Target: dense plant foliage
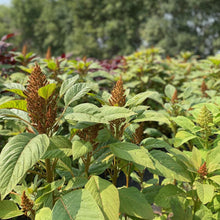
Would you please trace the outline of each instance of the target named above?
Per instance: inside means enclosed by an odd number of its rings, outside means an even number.
[[[40,58],[31,53],[28,56],[24,49],[22,53],[13,53],[18,71],[1,77],[0,118],[0,134],[7,144],[1,146],[0,163],[0,219],[6,219],[24,215],[34,219],[51,219],[55,220],[66,219],[107,219],[111,220],[126,219],[220,219],[220,147],[219,143],[220,102],[219,95],[220,81],[219,76],[220,58],[216,56],[201,60],[189,52],[182,53],[176,58],[162,58],[160,48],[152,48],[123,57],[102,61],[86,58],[74,60],[63,57],[53,58],[49,48],[46,58]]]

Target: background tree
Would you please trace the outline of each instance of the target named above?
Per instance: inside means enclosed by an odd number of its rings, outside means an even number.
[[[109,58],[116,55],[125,55],[133,52],[141,47],[152,46],[158,46],[164,49],[166,55],[174,55],[180,52],[189,50],[199,55],[204,56],[215,53],[218,49],[220,45],[220,29],[218,23],[220,16],[220,2],[212,0],[181,0],[183,1],[173,0],[166,1],[160,0],[141,0],[131,1],[123,0],[119,1],[115,0],[54,0],[12,0],[12,4],[11,8],[6,10],[12,11],[12,16],[1,9],[0,12],[2,31],[7,29],[9,22],[12,29],[16,32],[20,33],[20,37],[16,37],[17,40],[16,45],[21,46],[28,41],[30,49],[35,51],[40,55],[45,54],[48,46],[52,46],[52,55],[58,56],[65,52],[73,52],[74,56],[80,56],[95,57],[100,59]]]
[[[199,1],[193,0],[185,0],[181,1],[175,0],[166,1],[158,0],[156,1],[146,1],[146,10],[148,13],[148,18],[145,23],[142,24],[141,31],[141,36],[148,44],[162,47],[168,55],[174,55],[178,53],[182,50],[189,50],[195,52],[195,54],[203,55],[213,54],[220,45],[220,37],[219,39],[220,29],[218,23],[220,16],[220,3],[213,0],[203,0]]]
[[[3,5],[1,5],[0,8],[0,38],[5,35],[11,33],[13,31],[12,28],[11,24],[12,20],[11,14],[10,14],[11,12],[10,8]]]

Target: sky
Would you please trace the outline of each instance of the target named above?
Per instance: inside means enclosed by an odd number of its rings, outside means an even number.
[[[0,5],[3,5],[1,4],[6,5],[10,5],[11,0],[0,0]]]

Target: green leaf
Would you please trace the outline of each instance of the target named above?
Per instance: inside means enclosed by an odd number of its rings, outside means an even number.
[[[127,118],[131,116],[137,114],[132,111],[123,107],[111,106],[103,106],[101,109],[101,116],[107,120],[105,121],[110,121],[121,118]]]
[[[171,206],[170,202],[172,198],[176,198],[178,196],[183,196],[184,198],[185,194],[184,191],[181,190],[181,189],[174,185],[169,184],[162,187],[159,192],[156,196],[154,202],[159,206],[163,208],[167,209],[171,208]]]
[[[153,138],[149,137],[151,138],[144,139],[141,143],[141,145],[142,145],[148,150],[150,150],[154,148],[165,148],[170,147],[170,145],[164,141]]]
[[[10,219],[14,217],[20,216],[24,214],[21,210],[19,210],[17,206],[13,201],[3,200],[4,201],[0,201],[0,219]]]
[[[155,203],[154,202],[154,200],[159,191],[163,186],[159,185],[152,185],[150,186],[149,186],[143,189],[142,192],[145,197],[146,200],[151,204]]]
[[[50,208],[46,207],[42,208],[37,212],[37,213],[35,217],[35,220],[52,220],[52,212]]]
[[[50,138],[50,144],[47,150],[42,158],[43,159],[48,158],[52,159],[53,158],[62,158],[67,156],[71,156],[72,154],[72,144],[70,140],[63,136],[61,136],[57,135]]]
[[[177,132],[177,133],[174,140],[174,146],[177,147],[181,146],[182,145],[188,141],[193,139],[196,138],[197,138],[197,136],[185,131],[181,131]]]
[[[54,71],[55,69],[56,71],[57,66],[55,62],[52,60],[46,61],[48,62],[47,65],[48,63],[48,68]]]
[[[63,186],[64,182],[65,182],[65,178],[63,176],[63,178],[48,184],[45,186],[38,189],[38,193],[42,194],[35,200],[35,204],[39,205],[40,204],[44,202],[47,197],[47,195],[54,191],[55,190],[59,187]]]
[[[193,147],[192,152],[192,157],[191,162],[194,166],[195,170],[198,170],[202,164],[202,158],[199,150],[195,147]]]
[[[92,146],[90,142],[86,142],[81,140],[76,140],[72,142],[72,150],[73,160],[74,160],[84,155],[92,150]]]
[[[109,145],[111,150],[115,156],[116,156],[122,159],[133,162],[136,164],[143,166],[144,168],[146,167],[154,169],[154,166],[152,161],[150,158],[148,151],[142,147],[140,147],[134,144],[126,142],[118,142]]]
[[[45,99],[45,100],[49,100],[48,99],[53,93],[56,88],[56,84],[54,83],[52,83],[47,85],[43,87],[41,87],[38,91],[38,95]]]
[[[166,85],[164,92],[166,96],[170,99],[172,99],[174,93],[176,89],[173,85],[167,84],[169,85]]]
[[[138,123],[136,122],[151,121],[155,121],[160,123],[164,123],[169,125],[170,123],[169,119],[163,114],[162,113],[150,110],[145,111],[142,115],[141,115],[134,120],[133,122]]]
[[[137,188],[133,187],[128,187],[130,188],[123,188],[119,189],[120,207],[120,212],[123,213],[128,214],[126,215],[132,216],[143,219],[153,219],[154,217],[153,211],[150,205],[147,201],[144,196]]]
[[[100,108],[93,104],[87,103],[82,103],[84,104],[80,104],[73,108],[74,113],[73,113],[66,115],[65,119],[70,120],[81,122],[87,122],[104,123],[109,123],[103,117],[102,115],[101,117],[101,112]]]
[[[190,182],[191,180],[191,178],[188,171],[182,166],[178,163],[168,154],[164,152],[157,150],[153,150],[149,153],[151,154],[151,158],[154,162],[154,165],[156,169],[161,173],[158,173],[162,176],[169,178],[174,179],[181,181]]]
[[[61,86],[59,94],[60,94],[60,97],[62,97],[67,91],[69,89],[73,86],[78,79],[79,77],[79,75],[77,75],[73,77],[65,80],[64,81]]]
[[[85,190],[86,188],[91,194],[99,206],[99,207],[102,211],[105,218],[105,220],[118,220],[119,208],[119,196],[117,188],[111,183],[108,181],[101,178],[97,176],[92,176],[85,186]]]
[[[16,94],[22,97],[26,98],[27,97],[23,92],[22,90],[18,89],[7,89],[5,90]]]
[[[85,185],[88,181],[89,180],[85,177],[78,176],[80,177],[77,177],[70,179],[64,190],[66,191],[67,190],[81,188],[85,186]]]
[[[219,185],[220,185],[220,175],[216,175],[216,176],[209,177],[209,179],[213,180],[213,181]]]
[[[192,211],[188,206],[185,211],[184,206],[184,198],[181,199],[180,197],[174,197],[172,198],[171,198],[170,202],[173,214],[174,214],[173,219],[184,220],[193,220]]]
[[[199,198],[203,204],[205,204],[212,201],[214,194],[214,186],[207,184],[202,184],[198,182],[195,182],[196,190]]]
[[[196,212],[193,220],[213,220],[213,214],[211,210],[205,206],[203,205],[201,205],[199,210],[197,211]]]
[[[0,116],[2,116],[2,118],[7,119],[21,120],[22,121],[29,125],[30,125],[30,119],[27,112],[21,110],[15,109],[0,109]]]
[[[104,216],[103,216],[102,212],[94,199],[89,191],[85,189],[80,189],[82,190],[76,190],[66,194],[65,195],[60,197],[60,199],[56,202],[54,207],[52,211],[52,219],[55,220],[59,220],[63,219],[68,220],[74,220],[72,219],[79,220],[104,220]]]
[[[27,111],[27,101],[25,100],[12,100],[7,102],[6,102],[0,105],[0,109],[18,109],[23,111]]]
[[[82,103],[84,104],[80,104],[73,108],[74,113],[69,114],[64,117],[68,120],[71,120],[81,122],[87,122],[102,123],[109,124],[109,121],[121,118],[126,118],[131,116],[135,114],[137,114],[128,109],[122,107],[110,106],[105,106],[101,108],[99,108],[93,104],[87,103]]]
[[[139,105],[144,102],[147,98],[155,99],[155,97],[159,95],[159,93],[154,91],[145,91],[147,92],[143,92],[138,94],[131,98],[127,101],[125,106],[135,106]],[[162,103],[161,97],[159,101],[158,100],[154,100],[157,101],[160,103]]]
[[[86,83],[76,83],[78,84],[74,84],[70,89],[68,89],[64,96],[64,101],[66,106],[68,106],[73,102],[78,100],[88,93],[91,90],[90,87],[88,87]]]
[[[25,90],[25,88],[22,84],[18,83],[4,83],[4,86],[8,88],[6,89],[17,89],[23,91]]]
[[[30,168],[43,156],[47,149],[49,145],[49,141],[48,137],[44,134],[39,135],[35,136],[34,134],[26,133],[24,134],[20,134],[10,139],[3,149],[0,155],[0,192],[2,196],[2,199],[12,190]]]
[[[177,117],[173,117],[172,120],[178,125],[183,128],[192,132],[196,131],[195,130],[195,126],[196,127],[193,122],[189,119],[183,116],[179,116]]]

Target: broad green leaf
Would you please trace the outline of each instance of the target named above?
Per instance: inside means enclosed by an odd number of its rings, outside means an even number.
[[[22,84],[18,83],[4,83],[4,86],[8,88],[6,89],[17,89],[23,91],[25,90],[25,88]]]
[[[85,186],[85,185],[88,181],[89,180],[85,177],[84,177],[78,176],[80,177],[77,177],[70,179],[64,190],[66,190],[64,191],[72,189],[81,188]]]
[[[18,109],[23,111],[27,111],[27,101],[25,100],[12,100],[7,102],[6,102],[0,105],[0,109]]]
[[[199,210],[197,211],[196,211],[195,215],[194,220],[213,220],[213,216],[214,218],[212,211],[204,205],[201,205]],[[215,219],[218,220],[218,219],[219,218]]]
[[[47,158],[61,158],[67,156],[71,156],[72,154],[72,144],[70,140],[63,136],[54,136],[50,138],[50,144],[47,150],[42,158],[44,159]]]
[[[200,151],[194,146],[192,150],[192,157],[191,162],[194,166],[195,169],[198,170],[202,164],[202,159]]]
[[[154,162],[154,165],[157,171],[159,171],[159,173],[160,175],[168,178],[175,179],[181,181],[190,182],[191,180],[191,178],[188,171],[182,166],[178,163],[168,154],[164,152],[157,150],[153,150],[149,153],[151,154],[151,158]]]
[[[64,182],[65,182],[65,178],[63,176],[63,178],[48,184],[47,185],[42,187],[38,189],[38,193],[42,194],[35,200],[35,204],[39,204],[38,205],[44,202],[47,197],[47,195],[54,191],[55,190],[59,187],[63,186]]]
[[[81,122],[86,122],[103,123],[108,123],[108,121],[101,115],[101,111],[100,108],[93,104],[87,103],[82,103],[84,104],[80,104],[73,108],[74,113],[71,113],[65,116],[66,119],[72,121],[70,120]]]
[[[203,204],[205,204],[212,201],[214,194],[214,186],[207,184],[202,184],[198,182],[195,182],[196,190],[199,198]]]
[[[185,131],[181,131],[177,132],[177,133],[174,140],[174,145],[175,147],[179,147],[188,141],[193,139],[196,138],[197,138],[197,136]]]
[[[133,187],[128,187],[130,188],[123,188],[119,189],[120,207],[120,212],[135,217],[143,219],[149,219],[149,220],[154,218],[153,210],[152,210],[151,206],[147,201],[144,196],[137,188]]]
[[[189,157],[183,152],[179,150],[172,147],[170,147],[165,149],[169,150],[167,151],[169,152],[173,155],[174,155],[176,159],[180,162],[185,164],[188,168],[190,168],[191,171],[193,166],[191,163],[191,161]],[[196,169],[195,170],[196,172]]]
[[[159,206],[166,209],[170,208],[171,206],[170,202],[172,198],[177,198],[175,197],[181,196],[185,197],[185,193],[181,189],[174,185],[169,184],[162,187],[159,192],[156,196],[154,202]]]
[[[16,94],[22,97],[26,98],[27,97],[23,92],[22,90],[18,89],[8,89],[5,91],[8,91]]]
[[[20,120],[30,125],[29,122],[30,124],[30,119],[28,113],[24,111],[16,109],[0,109],[0,117],[4,118],[5,119],[9,119]]]
[[[166,85],[164,92],[166,96],[170,99],[172,99],[174,93],[176,89],[173,85],[167,84],[169,85]]]
[[[145,91],[147,92],[143,92],[138,94],[131,98],[127,101],[125,106],[134,106],[139,105],[144,102],[147,98],[155,99],[155,97],[159,95],[158,92],[152,91]],[[160,103],[162,103],[161,97],[159,101],[158,100],[155,101],[158,101]]]
[[[45,99],[45,100],[49,100],[48,99],[53,93],[56,88],[56,84],[54,83],[52,83],[47,85],[43,87],[41,87],[38,91],[38,95]]]
[[[33,70],[32,68],[28,68],[24,66],[19,66],[19,68],[25,72],[30,73],[30,75]]]
[[[146,167],[154,169],[154,166],[152,161],[150,158],[148,151],[142,147],[140,147],[134,144],[127,142],[118,142],[109,145],[111,150],[115,156],[116,156],[122,159],[133,162],[136,164],[143,166],[144,168]]]
[[[110,121],[121,118],[127,118],[131,116],[137,114],[132,111],[123,107],[111,106],[103,106],[101,109],[101,116],[104,118],[108,121]]]
[[[76,140],[72,142],[72,150],[73,160],[74,160],[84,155],[92,150],[92,146],[90,142],[85,142],[80,140]]]
[[[216,176],[209,177],[209,179],[213,180],[213,181],[219,185],[220,185],[220,175],[216,175]]]
[[[90,87],[88,87],[86,83],[76,83],[78,84],[74,84],[70,89],[68,89],[64,96],[64,101],[66,106],[68,106],[73,102],[78,100],[88,93],[91,90]]]
[[[85,189],[80,189],[82,190],[76,190],[68,193],[63,196],[61,196],[59,200],[56,202],[54,207],[52,211],[52,219],[55,220],[85,220],[104,220],[104,216],[103,216],[102,212],[94,199],[89,191]]]
[[[191,208],[187,207],[185,211],[184,202],[185,198],[178,197],[174,197],[172,198],[171,198],[170,202],[173,214],[173,219],[184,220],[193,220],[192,212]]]
[[[54,70],[56,70],[57,66],[55,62],[52,60],[47,61],[48,63],[47,64],[49,69]]]
[[[148,150],[150,150],[154,148],[165,148],[170,147],[170,145],[164,141],[158,139],[152,138],[146,138],[148,139],[144,139],[141,143],[141,145],[142,145]]]
[[[151,204],[155,203],[154,202],[154,200],[156,196],[159,192],[159,190],[164,186],[158,185],[152,185],[150,186],[149,186],[143,189],[142,192],[145,197],[146,200]]]
[[[86,122],[103,123],[108,124],[109,122],[110,121],[121,118],[127,118],[131,116],[137,114],[132,111],[128,109],[122,107],[110,106],[105,106],[101,108],[99,108],[96,106],[92,104],[86,103],[78,105],[77,106],[73,108],[74,113],[69,114],[64,117],[68,120],[71,120],[81,122]]]
[[[144,112],[141,116],[137,117],[137,119],[136,119],[132,122],[138,123],[136,122],[151,121],[155,121],[160,123],[164,123],[169,125],[170,123],[169,119],[163,114],[162,113],[150,110],[148,110]]]
[[[12,190],[30,168],[43,156],[47,149],[49,145],[49,141],[48,137],[44,134],[39,135],[35,136],[34,134],[24,133],[25,134],[20,134],[10,139],[3,149],[0,155],[0,192],[2,196],[2,199]]]
[[[65,80],[64,81],[61,86],[60,90],[59,94],[60,92],[60,97],[62,97],[66,92],[66,91],[72,87],[78,79],[79,77],[79,75],[77,75],[73,77]]]
[[[194,131],[196,126],[194,124],[191,120],[183,116],[179,116],[177,117],[173,117],[172,120],[178,125],[183,128],[192,132]]]
[[[9,96],[4,96],[0,98],[0,105],[4,104],[5,103],[14,99],[13,97]]]
[[[20,216],[24,214],[21,210],[19,210],[16,204],[12,201],[6,200],[2,200],[4,201],[0,201],[0,219],[10,219],[14,217]]]
[[[208,151],[206,162],[207,162],[208,172],[212,172],[218,169],[220,169],[219,167],[220,165],[220,159],[219,161],[220,155],[220,145],[219,143],[216,147]]]
[[[97,203],[99,207],[102,211],[105,218],[105,220],[118,220],[119,212],[119,196],[117,188],[111,183],[108,181],[101,178],[97,176],[92,176],[85,186],[85,190],[86,188],[91,194]]]
[[[42,208],[37,212],[37,213],[35,217],[35,220],[52,220],[52,212],[50,208],[46,207]]]

